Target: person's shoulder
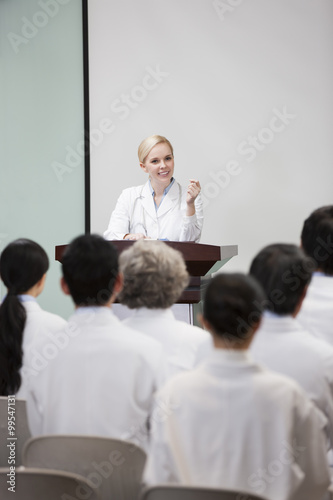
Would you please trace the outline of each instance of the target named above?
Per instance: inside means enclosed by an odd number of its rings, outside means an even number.
[[[315,360],[315,356],[318,359],[333,360],[333,346],[321,339],[317,338],[313,335],[307,330],[302,328],[298,333],[299,340],[298,345],[300,348],[306,349],[311,352],[311,356],[313,357],[313,360]]]
[[[211,336],[208,332],[197,326],[192,325],[180,320],[175,320],[175,325],[177,329],[184,339],[188,339],[188,340],[199,344],[204,343],[208,341],[211,342]]]
[[[143,185],[129,187],[125,188],[121,193],[121,196],[132,197],[136,197],[140,195],[146,184],[141,184]]]
[[[180,393],[185,396],[186,394],[190,395],[190,390],[196,391],[199,383],[204,383],[206,373],[203,366],[199,366],[188,371],[183,371],[176,374],[170,379],[166,382],[165,386],[158,393],[165,394],[175,394]]]
[[[58,315],[43,309],[41,307],[37,302],[25,302],[24,305],[27,311],[29,323],[31,321],[38,320],[38,327],[46,326],[50,329],[59,329],[63,327],[67,324],[67,321]]]
[[[138,352],[148,353],[148,351],[151,353],[162,352],[162,346],[160,342],[141,332],[137,330],[131,325],[127,325],[124,321],[120,321],[118,325],[119,330],[122,334],[123,338],[128,340],[131,347]]]
[[[272,398],[279,398],[284,399],[289,395],[291,399],[296,395],[300,395],[300,397],[307,397],[304,390],[297,381],[288,376],[281,373],[276,372],[258,364],[258,369],[257,373],[256,380],[258,387],[262,387],[267,390],[271,394]]]

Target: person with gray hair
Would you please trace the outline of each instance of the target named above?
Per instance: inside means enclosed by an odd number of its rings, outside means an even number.
[[[200,328],[175,319],[171,307],[179,297],[189,281],[189,277],[184,260],[181,253],[161,241],[139,240],[128,249],[122,252],[119,259],[119,265],[124,277],[124,286],[118,297],[119,301],[131,309],[135,310],[132,316],[124,320],[125,324],[159,341],[163,346],[169,369],[168,373],[170,377],[179,372],[189,370],[199,364],[213,348],[210,335]]]

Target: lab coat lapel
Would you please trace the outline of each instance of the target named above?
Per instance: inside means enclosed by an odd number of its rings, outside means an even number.
[[[167,194],[163,199],[158,209],[158,215],[159,217],[163,215],[170,210],[178,205],[179,201],[179,184],[175,181]]]
[[[142,192],[142,197],[141,199],[142,205],[147,214],[155,220],[157,219],[156,212],[153,197],[150,190],[148,181],[144,186]]]

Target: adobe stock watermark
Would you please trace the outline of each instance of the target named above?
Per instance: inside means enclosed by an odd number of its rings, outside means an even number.
[[[71,173],[80,165],[84,157],[89,153],[90,149],[100,146],[104,140],[105,136],[109,135],[116,130],[116,125],[114,121],[114,117],[105,117],[99,121],[98,127],[90,130],[90,134],[85,134],[87,141],[83,140],[79,141],[75,147],[68,145],[65,149],[65,158],[63,162],[55,161],[51,162],[51,166],[59,182],[63,182],[64,175]],[[135,85],[128,93],[123,93],[111,102],[110,109],[117,118],[122,121],[126,120],[135,109],[136,109],[146,100],[150,93],[159,88],[159,87],[170,74],[162,70],[158,64],[154,67],[148,66],[145,68],[146,72],[140,83]]]
[[[116,450],[112,450],[109,454],[106,460],[99,462],[99,463],[95,461],[91,462],[91,471],[85,476],[91,484],[92,488],[97,490],[101,488],[103,482],[111,476],[115,469],[119,467],[125,463],[125,458],[120,451]],[[73,497],[65,493],[61,495],[61,500],[86,500],[90,498],[91,494],[91,490],[86,487],[86,485],[79,485],[76,487],[75,494],[77,496]]]
[[[172,415],[175,410],[179,408],[181,403],[178,397],[176,400],[173,396],[173,400],[165,400],[165,401],[160,398],[155,398],[154,407],[152,412],[150,416],[150,421],[152,424],[149,430],[146,424],[140,424],[134,425],[126,432],[121,435],[121,439],[129,441],[138,446],[146,450],[150,439],[154,432],[155,427],[154,425],[159,423],[164,422]],[[135,448],[134,448],[129,450],[134,452]]]
[[[212,4],[220,20],[223,21],[225,20],[225,16],[230,14],[230,13],[234,12],[234,10],[242,4],[244,0],[224,0],[226,1],[218,0],[213,0]]]
[[[265,150],[268,145],[272,143],[277,134],[284,132],[292,121],[296,118],[297,115],[289,113],[285,104],[281,109],[273,108],[272,112],[272,116],[269,121],[267,126],[260,129],[256,135],[249,135],[247,138],[240,142],[237,148],[237,153],[249,163],[253,162],[259,153]],[[239,160],[234,159],[229,161],[223,169],[216,171],[210,171],[208,174],[211,180],[203,185],[201,193],[204,208],[208,205],[210,201],[214,199],[220,195],[222,190],[226,188],[231,183],[232,179],[242,173],[243,169]]]
[[[22,17],[22,24],[20,34],[12,32],[10,32],[6,35],[14,52],[18,55],[21,45],[27,45],[31,39],[35,38],[41,29],[45,27],[49,22],[52,19],[57,15],[60,9],[60,6],[68,4],[70,0],[38,0],[38,6],[42,9],[36,11],[30,20],[26,17]]]
[[[264,493],[268,485],[274,483],[278,477],[282,475],[288,465],[289,467],[307,448],[298,444],[297,444],[295,438],[292,444],[285,441],[282,442],[282,448],[277,458],[269,463],[266,468],[260,468],[248,477],[248,485],[258,494]]]

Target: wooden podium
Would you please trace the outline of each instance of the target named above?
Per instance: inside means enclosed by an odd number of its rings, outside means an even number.
[[[178,300],[176,304],[188,304],[190,309],[189,315],[191,319],[191,324],[195,323],[196,314],[205,288],[210,280],[212,273],[216,272],[232,258],[238,254],[238,245],[218,246],[187,242],[168,242],[167,240],[166,244],[182,253],[190,276],[190,281],[189,285]],[[114,245],[120,253],[134,243],[133,241],[123,240],[114,240],[109,243]],[[60,262],[66,245],[60,245],[55,247],[55,259]]]

